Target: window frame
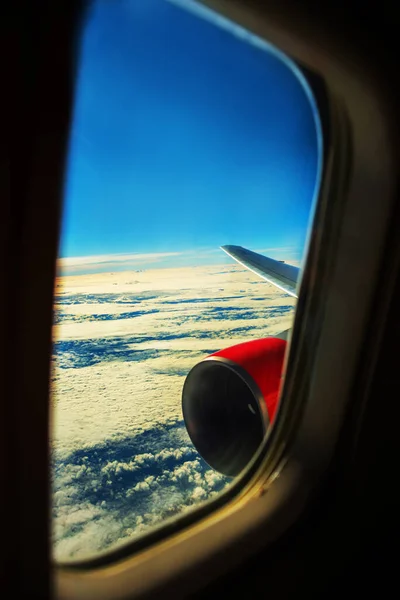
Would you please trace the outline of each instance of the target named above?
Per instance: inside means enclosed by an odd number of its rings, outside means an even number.
[[[256,458],[248,470],[249,480],[239,480],[229,503],[224,495],[218,507],[213,502],[213,510],[197,511],[190,526],[175,531],[160,527],[153,544],[146,545],[151,537],[143,536],[143,548],[138,550],[135,541],[100,558],[81,562],[74,567],[59,567],[56,579],[61,598],[83,597],[111,598],[118,586],[118,597],[137,597],[161,589],[173,590],[179,580],[179,596],[192,592],[198,584],[200,568],[202,585],[275,540],[296,521],[315,492],[329,465],[349,400],[363,340],[364,328],[372,299],[381,256],[370,247],[382,247],[391,207],[390,178],[383,183],[383,173],[390,165],[388,149],[390,137],[380,104],[369,81],[363,80],[363,72],[350,63],[350,70],[332,54],[321,52],[315,54],[316,64],[311,60],[309,46],[305,57],[298,32],[282,41],[282,31],[261,13],[252,12],[252,8],[231,2],[206,2],[211,6],[279,48],[310,69],[321,72],[329,90],[331,131],[320,201],[315,218],[315,226],[323,228],[311,243],[303,277],[289,357],[291,377],[286,381],[280,418],[269,441],[269,453],[264,462]],[[371,203],[369,212],[362,210],[363,200],[362,194],[365,165],[376,160],[365,142],[366,133],[370,139],[381,144],[381,167],[368,192],[372,200],[374,185],[380,189],[379,200]],[[312,364],[307,366],[311,379],[305,383],[303,375],[305,348],[310,345]],[[304,387],[304,397],[299,404],[301,409],[288,417],[287,412],[294,407],[293,395],[299,393],[299,385]],[[366,112],[372,113],[374,126],[367,132],[361,126]],[[357,238],[356,252],[349,254],[349,245],[354,242],[354,222],[363,231]],[[332,365],[340,369],[341,377],[333,382],[330,376]],[[289,418],[291,422],[291,440],[289,436]],[[307,292],[312,284],[314,293]]]
[[[218,493],[217,497],[191,507],[186,512],[165,520],[137,537],[127,540],[108,549],[80,559],[70,559],[56,563],[61,568],[71,572],[95,569],[106,566],[162,542],[165,538],[183,531],[200,520],[207,517],[251,491],[259,478],[262,470],[263,485],[267,485],[272,472],[281,469],[281,462],[285,460],[283,452],[289,444],[288,413],[292,428],[299,416],[299,411],[285,399],[280,405],[285,409],[279,412],[284,414],[275,417],[274,426],[246,469],[224,490]],[[333,98],[329,98],[326,87],[322,79],[309,71],[302,65],[288,60],[287,69],[293,68],[292,76],[299,79],[299,85],[306,87],[305,93],[313,95],[309,103],[318,108],[317,136],[321,138],[322,145],[318,168],[316,188],[310,212],[312,222],[316,203],[324,206],[326,202],[318,203],[319,189],[326,188],[331,177],[333,148],[331,141],[331,113],[333,108],[335,118],[337,111],[343,117],[341,105],[337,106]],[[304,295],[300,294],[300,307],[297,302],[295,313],[297,322],[301,321],[303,313],[309,311],[304,305]],[[298,327],[292,327],[294,338],[298,337]],[[341,169],[334,157],[334,170]],[[302,274],[302,281],[308,277],[306,269]],[[325,218],[322,211],[317,207],[320,214],[319,219]],[[287,60],[278,54],[277,60]],[[292,365],[286,365],[284,370],[291,369]],[[260,47],[260,53],[269,49]],[[300,374],[300,380],[304,380],[304,374]],[[283,397],[288,395],[283,389]],[[285,332],[286,339],[289,332]]]

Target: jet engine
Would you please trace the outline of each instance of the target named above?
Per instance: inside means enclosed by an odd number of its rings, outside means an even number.
[[[182,404],[183,414],[188,433],[195,447],[207,463],[213,468],[224,475],[235,476],[246,466],[258,448],[274,418],[276,412],[282,378],[284,357],[287,342],[280,338],[267,338],[242,343],[217,352],[207,357],[192,368],[185,381],[182,394]]]

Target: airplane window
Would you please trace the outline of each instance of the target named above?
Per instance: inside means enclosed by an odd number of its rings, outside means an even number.
[[[51,419],[53,549],[55,559],[62,562],[89,557],[125,542],[221,493],[248,463],[274,420],[279,393],[288,332],[293,322],[302,260],[320,177],[321,138],[315,101],[300,70],[272,47],[193,2],[157,0],[97,0],[90,5],[81,35],[64,196],[64,209],[54,301]]]

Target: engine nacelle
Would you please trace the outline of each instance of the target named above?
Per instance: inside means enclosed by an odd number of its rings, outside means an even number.
[[[266,338],[239,344],[212,354],[193,367],[187,377],[183,388],[182,399],[183,414],[188,433],[195,447],[207,463],[216,470],[224,475],[235,476],[246,466],[258,448],[276,412],[282,377],[286,341],[279,338]]]

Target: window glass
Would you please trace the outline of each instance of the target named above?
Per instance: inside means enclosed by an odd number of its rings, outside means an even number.
[[[220,493],[232,480],[229,468],[214,469],[211,454],[231,435],[230,460],[252,453],[253,424],[240,441],[230,420],[236,403],[246,403],[246,418],[260,410],[258,394],[262,386],[252,371],[258,359],[257,348],[246,346],[237,381],[231,381],[232,354],[197,370],[186,390],[195,403],[187,417],[192,433],[189,437],[182,415],[182,390],[188,373],[206,357],[226,347],[274,336],[292,327],[296,298],[266,281],[219,247],[233,244],[300,267],[320,172],[320,138],[314,101],[299,72],[290,62],[263,42],[192,2],[169,2],[162,0],[96,0],[89,9],[81,37],[64,197],[64,208],[54,303],[51,442],[53,473],[53,535],[55,560],[64,561],[91,556],[130,539]],[[204,412],[211,400],[222,409],[212,419]],[[191,441],[200,434],[206,462]],[[247,368],[257,385],[252,387],[244,374]],[[224,394],[233,402],[217,404]],[[224,360],[228,371],[218,369]]]

